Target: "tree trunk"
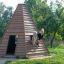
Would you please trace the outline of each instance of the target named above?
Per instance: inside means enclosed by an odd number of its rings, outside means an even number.
[[[53,42],[55,37],[56,31],[53,35],[53,36],[50,42],[51,46],[52,49],[53,46]]]

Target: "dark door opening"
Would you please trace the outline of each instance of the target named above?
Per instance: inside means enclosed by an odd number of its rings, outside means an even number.
[[[16,46],[15,41],[15,35],[10,35],[9,38],[7,50],[6,54],[10,55],[14,55]]]

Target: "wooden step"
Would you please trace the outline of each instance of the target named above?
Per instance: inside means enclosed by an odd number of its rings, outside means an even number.
[[[41,49],[43,48],[39,49],[31,49],[31,51],[45,51],[45,49]]]
[[[47,56],[48,55],[46,51],[45,53],[41,53],[33,54],[34,53],[30,54],[27,54],[27,56],[32,57],[36,57]]]
[[[45,55],[35,55],[33,56],[27,55],[28,58],[42,58],[47,56],[47,54]]]
[[[26,54],[34,54],[45,53],[47,51],[31,51]]]
[[[29,47],[26,43],[27,49],[27,50],[34,49],[45,49],[45,47],[44,46],[40,47],[39,48],[36,44],[35,48],[34,46],[30,44]]]
[[[30,23],[24,23],[24,25],[30,26],[34,26],[34,24],[32,23],[28,24]]]
[[[24,22],[30,23],[34,23],[32,19],[30,20],[24,20]]]

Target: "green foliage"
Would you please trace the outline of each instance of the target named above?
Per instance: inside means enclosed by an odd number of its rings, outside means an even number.
[[[57,40],[62,40],[62,39],[61,35],[56,33],[55,38]]]
[[[12,15],[12,7],[7,7],[2,3],[0,3],[0,39],[2,37],[6,27],[8,22],[9,22],[10,19]]]
[[[45,18],[51,13],[49,7],[49,5],[48,7],[45,1],[37,0],[26,0],[25,2],[28,7],[29,10],[32,16],[35,21],[38,31],[39,30],[44,26],[42,25]]]

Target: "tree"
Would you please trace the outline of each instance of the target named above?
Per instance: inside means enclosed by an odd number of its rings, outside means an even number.
[[[47,1],[48,0],[26,0],[25,2],[32,16],[36,23],[38,31],[39,30],[43,27],[44,27],[45,31],[45,35],[46,37],[45,38],[49,39],[50,38],[51,47],[52,47],[54,39],[57,39],[58,38],[57,35],[61,35],[61,38],[59,39],[63,39],[64,37],[64,7],[62,7],[61,2],[58,1],[60,0],[56,0],[55,3],[51,2],[50,5],[51,6],[48,6]]]
[[[55,35],[57,32],[59,28],[60,24],[60,19],[59,19],[53,14],[49,16],[48,16],[45,20],[43,24],[44,27],[47,35],[48,36],[45,36],[50,38],[51,47],[52,47],[53,41],[55,37]]]
[[[48,5],[47,4],[45,0],[41,1],[42,0],[26,0],[25,2],[32,16],[35,21],[37,28],[39,31],[43,26],[42,25],[44,20],[51,12]]]
[[[7,24],[12,16],[12,7],[7,7],[2,3],[0,3],[0,39],[2,37],[4,32],[7,25]]]
[[[45,19],[44,24],[43,24],[46,31],[46,33],[48,37],[51,36],[50,40],[51,46],[52,47],[54,39],[55,39],[57,33],[59,36],[63,31],[63,29],[61,28],[64,28],[63,26],[64,24],[64,16],[61,14],[64,14],[63,10],[64,12],[64,7],[62,7],[60,3],[59,4],[58,0],[56,2],[56,6],[58,6],[54,9],[56,10],[52,9],[53,8],[52,5],[53,3],[51,1],[51,6],[50,6],[52,14],[49,15],[51,16],[49,16]],[[61,39],[62,39],[62,38],[61,37]],[[61,27],[61,26],[62,26],[62,27]]]

